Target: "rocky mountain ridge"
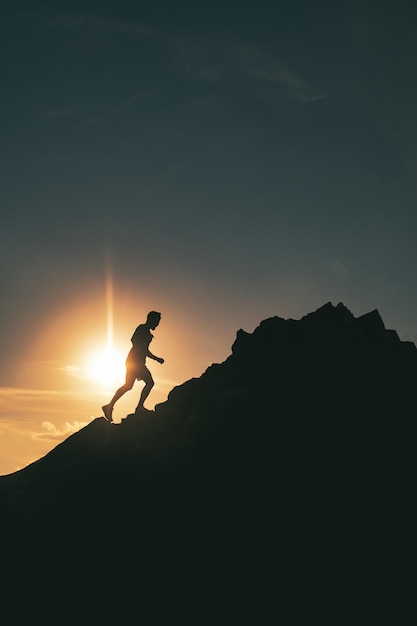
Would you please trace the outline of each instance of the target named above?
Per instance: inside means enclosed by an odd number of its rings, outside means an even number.
[[[94,455],[94,443],[99,444],[103,432],[107,446],[111,446],[110,431],[116,448],[125,439],[127,453],[130,445],[135,453],[143,446],[143,453],[153,445],[167,446],[193,439],[201,428],[208,437],[210,429],[218,442],[228,431],[232,441],[239,435],[239,426],[245,426],[245,418],[258,414],[256,428],[262,430],[262,422],[281,421],[306,411],[317,410],[316,418],[337,411],[356,410],[357,414],[382,411],[386,417],[415,418],[413,402],[417,377],[417,350],[414,343],[400,340],[395,330],[387,330],[377,309],[357,318],[340,302],[336,307],[329,302],[316,311],[297,320],[274,317],[264,320],[251,334],[239,329],[229,357],[223,363],[211,365],[203,374],[176,387],[169,393],[167,401],[156,406],[154,411],[141,417],[127,416],[120,425],[109,425],[102,417],[97,419],[30,467],[32,472],[38,464],[52,462],[65,447],[74,459]],[[231,414],[240,414],[237,422]]]
[[[273,317],[264,321],[251,333],[240,330],[225,362],[211,365],[202,375],[172,389],[167,400],[142,417],[130,415],[116,426],[99,417],[29,467],[0,479],[1,543],[4,567],[1,583],[7,600],[0,609],[8,624],[12,615],[25,624],[46,587],[51,597],[46,615],[44,606],[38,607],[44,623],[71,623],[82,614],[87,620],[128,620],[136,609],[144,622],[161,615],[161,621],[187,615],[194,624],[230,613],[230,623],[253,614],[253,622],[283,615],[284,600],[299,589],[313,601],[321,596],[325,583],[327,602],[330,593],[337,597],[337,579],[345,589],[360,580],[367,567],[386,576],[393,567],[397,570],[414,528],[413,505],[416,473],[415,448],[417,432],[417,350],[413,343],[401,341],[395,331],[387,330],[377,310],[357,318],[344,306],[328,304],[296,321]],[[310,571],[313,563],[315,573],[306,586],[301,583],[300,572]],[[77,590],[68,604],[67,591],[75,583]],[[342,600],[333,616],[339,622]],[[298,579],[295,588],[287,582]],[[18,603],[22,593],[27,603]]]

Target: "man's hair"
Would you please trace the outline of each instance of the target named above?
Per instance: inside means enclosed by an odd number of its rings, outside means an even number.
[[[161,313],[156,311],[150,311],[147,315],[147,322],[158,319],[158,321],[161,317]]]

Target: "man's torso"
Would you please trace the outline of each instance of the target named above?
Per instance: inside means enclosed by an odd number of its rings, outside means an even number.
[[[148,351],[149,345],[153,338],[153,336],[148,328],[145,324],[142,324],[137,327],[131,339],[133,346],[131,351],[136,361],[144,362]]]

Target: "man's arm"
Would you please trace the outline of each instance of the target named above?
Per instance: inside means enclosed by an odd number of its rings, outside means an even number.
[[[164,359],[160,357],[158,357],[153,354],[148,350],[147,351],[146,356],[162,364],[164,363]]]

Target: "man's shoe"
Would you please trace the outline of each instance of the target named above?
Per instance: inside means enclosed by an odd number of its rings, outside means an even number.
[[[135,411],[135,415],[146,413],[148,413],[152,412],[152,411],[148,409],[143,406],[138,406]]]
[[[105,417],[109,422],[113,422],[112,415],[112,407],[109,405],[105,405],[101,407],[103,408],[102,409]]]

